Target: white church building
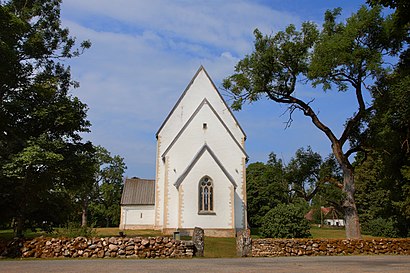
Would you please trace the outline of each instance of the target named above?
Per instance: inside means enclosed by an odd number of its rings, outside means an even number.
[[[156,180],[150,180],[134,178],[126,180],[121,201],[121,229],[158,229],[168,234],[178,231],[184,234],[191,233],[194,227],[200,227],[204,229],[207,236],[235,236],[236,232],[247,226],[246,205],[246,162],[248,157],[244,148],[246,135],[209,76],[205,69],[201,66],[157,132]]]

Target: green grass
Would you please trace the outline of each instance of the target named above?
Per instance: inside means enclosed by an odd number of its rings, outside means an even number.
[[[223,238],[209,237],[205,237],[204,242],[204,257],[209,258],[230,258],[237,257],[236,254],[236,238]]]
[[[5,230],[0,230],[0,240],[10,240],[14,238],[14,233],[12,229],[7,229]],[[27,238],[33,238],[41,236],[47,236],[47,233],[42,231],[32,232],[34,231],[28,230],[24,233],[24,237]]]
[[[316,226],[312,226],[310,231],[313,239],[342,239],[346,238],[345,228],[333,227],[322,227],[320,228]]]
[[[162,235],[161,231],[157,230],[127,230],[123,231],[118,228],[96,228],[97,236],[104,237],[118,236],[119,232],[123,232],[125,236],[130,237],[135,237],[139,236],[144,237],[151,237],[162,236]]]
[[[316,225],[312,225],[310,231],[313,239],[345,239],[346,237],[345,229],[342,227],[334,227],[324,226],[320,228]],[[251,230],[251,234],[252,238],[256,239],[261,237],[259,234],[259,230],[258,228],[254,228],[252,229]],[[376,237],[368,235],[363,235],[362,233],[362,237],[365,239],[376,238]]]

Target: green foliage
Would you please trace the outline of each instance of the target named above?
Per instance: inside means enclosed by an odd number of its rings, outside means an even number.
[[[308,221],[303,217],[307,211],[305,207],[295,204],[279,204],[268,212],[263,219],[263,223],[260,229],[260,234],[265,237],[276,238],[306,238],[311,237],[310,232],[310,225]]]
[[[249,218],[249,224],[253,227],[259,227],[263,222],[263,216],[272,208],[279,204],[288,202],[287,191],[287,183],[284,179],[283,174],[283,166],[281,161],[276,159],[276,155],[272,152],[269,156],[268,165],[260,162],[250,164],[247,168],[247,211]]]
[[[340,183],[341,179],[340,169],[334,157],[330,156],[324,161],[318,153],[313,152],[309,146],[307,149],[299,148],[296,152],[294,157],[289,162],[285,170],[285,177],[289,185],[291,199],[296,198],[302,198],[308,202],[310,202],[317,194],[324,193],[324,189],[329,188],[329,184],[333,185],[336,183]]]
[[[264,36],[259,30],[255,30],[254,52],[248,55],[235,66],[235,73],[224,80],[223,85],[234,97],[233,109],[239,110],[244,103],[256,101],[261,98],[265,97],[277,103],[288,105],[289,116],[288,125],[292,123],[292,115],[295,110],[299,110],[310,119],[317,129],[324,133],[331,143],[333,154],[343,172],[343,185],[338,185],[343,191],[343,201],[342,205],[346,221],[346,235],[350,238],[360,238],[359,216],[356,209],[354,193],[355,184],[353,172],[354,168],[350,160],[351,155],[365,149],[366,143],[366,124],[372,117],[373,105],[365,100],[364,92],[375,90],[376,81],[389,75],[391,70],[385,63],[385,55],[396,55],[402,49],[403,40],[399,33],[404,34],[394,24],[394,16],[383,16],[380,7],[368,8],[363,6],[344,22],[338,22],[338,17],[341,12],[340,8],[325,13],[324,23],[321,30],[313,23],[305,22],[299,30],[291,25],[271,36]],[[334,88],[342,92],[351,92],[357,103],[357,110],[348,117],[343,130],[339,137],[329,128],[317,114],[311,105],[311,101],[305,101],[296,92],[298,86],[297,81],[301,84],[311,84],[314,89],[320,84],[325,91]],[[299,195],[306,195],[299,185]]]
[[[37,0],[20,1],[12,0],[0,2],[0,81],[0,206],[4,209],[0,210],[0,220],[6,222],[16,221],[19,236],[27,223],[40,225],[45,221],[62,221],[71,205],[62,210],[61,217],[54,216],[50,213],[43,213],[59,207],[60,201],[53,197],[63,198],[60,203],[64,204],[65,197],[69,199],[67,177],[70,172],[68,162],[82,146],[80,133],[87,132],[90,124],[86,119],[87,106],[69,94],[69,90],[79,84],[71,80],[70,68],[63,64],[64,60],[78,56],[91,45],[88,41],[82,42],[79,48],[75,48],[75,39],[69,35],[68,29],[62,28],[60,18],[60,0],[41,1]],[[71,183],[82,181],[73,179]]]
[[[260,227],[264,221],[263,218],[270,210],[279,204],[298,203],[306,204],[311,203],[315,206],[331,206],[340,212],[342,211],[341,206],[343,194],[340,189],[335,185],[340,179],[340,170],[336,162],[333,157],[328,157],[323,161],[320,155],[313,152],[309,146],[307,149],[300,148],[296,151],[295,155],[285,167],[281,160],[277,159],[275,154],[271,153],[266,164],[259,162],[249,164],[247,168],[247,208],[250,227]]]
[[[257,28],[254,32],[255,38],[255,50],[252,54],[247,56],[234,67],[237,73],[227,78],[223,82],[223,86],[232,92],[236,99],[232,107],[236,110],[241,109],[243,103],[247,101],[253,102],[258,100],[265,93],[270,99],[284,102],[288,102],[288,96],[294,92],[298,75],[305,75],[308,70],[308,66],[310,58],[310,52],[318,37],[319,33],[316,26],[312,23],[306,22],[302,24],[301,31],[297,31],[294,25],[289,25],[285,31],[281,31],[272,37],[263,35]]]
[[[126,168],[124,161],[124,159],[117,155],[113,156],[104,148],[100,146],[96,146],[96,157],[97,161],[96,166],[96,171],[94,175],[94,191],[90,196],[91,198],[89,206],[91,221],[95,223],[98,226],[118,226],[120,219],[120,202],[123,186],[123,174]]]
[[[385,219],[378,217],[380,218],[373,219],[369,221],[364,223],[362,226],[363,233],[379,237],[394,238],[399,237],[398,231],[396,227],[397,223],[397,222],[390,218],[389,219]]]
[[[97,236],[97,232],[95,228],[87,226],[82,226],[79,224],[75,222],[69,222],[65,228],[62,228],[57,231],[57,236],[64,237],[74,238],[77,237],[84,237],[88,238],[95,237]]]

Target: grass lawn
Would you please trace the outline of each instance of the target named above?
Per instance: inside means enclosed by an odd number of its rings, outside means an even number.
[[[145,237],[153,237],[160,236],[162,235],[161,231],[157,230],[127,230],[123,231],[118,228],[96,228],[97,236],[104,237],[118,236],[120,231],[124,232],[125,236],[130,237],[138,237],[136,236]]]
[[[342,239],[346,238],[345,228],[331,227],[322,227],[320,228],[316,226],[311,226],[311,230],[310,231],[313,239]]]
[[[230,258],[237,257],[236,254],[236,238],[221,238],[209,237],[205,237],[204,242],[204,257],[209,258]]]
[[[344,228],[334,227],[327,227],[325,226],[320,228],[316,226],[311,226],[311,230],[310,231],[313,239],[345,239],[346,237],[345,230]],[[362,238],[365,239],[369,239],[376,238],[378,237],[367,235],[362,234]]]

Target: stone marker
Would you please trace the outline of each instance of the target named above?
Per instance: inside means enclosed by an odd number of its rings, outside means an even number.
[[[237,234],[237,242],[236,246],[237,250],[237,256],[241,257],[245,257],[252,256],[252,241],[250,233],[250,229],[246,229],[239,231]]]
[[[193,233],[192,239],[194,243],[195,249],[194,256],[201,257],[205,256],[204,255],[204,231],[202,228],[196,227],[195,226]]]

